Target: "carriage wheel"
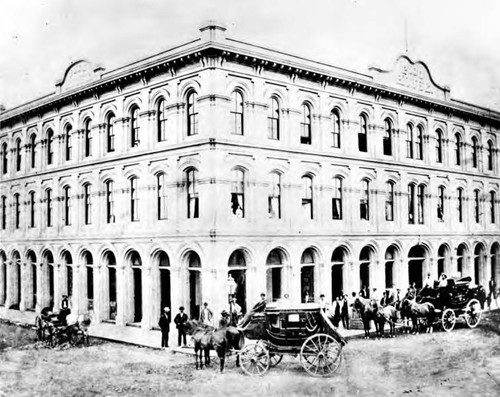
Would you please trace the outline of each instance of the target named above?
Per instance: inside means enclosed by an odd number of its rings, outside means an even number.
[[[283,356],[282,354],[277,354],[273,353],[271,354],[270,355],[270,367],[274,367],[278,365],[282,360]]]
[[[445,309],[442,315],[441,320],[442,329],[447,332],[448,332],[452,331],[456,323],[456,318],[455,314],[453,310],[448,308],[449,309]]]
[[[251,344],[249,345],[245,345],[239,354],[240,360],[240,365],[242,369],[247,375],[256,376],[261,376],[269,370],[270,364],[270,357],[269,352],[266,347],[261,344]]]
[[[468,303],[465,309],[465,313],[464,314],[466,322],[469,328],[475,328],[478,324],[480,320],[481,316],[481,307],[479,302],[477,299],[473,299],[468,302]]]
[[[342,357],[341,352],[341,345],[330,335],[320,333],[309,337],[303,344],[301,348],[300,355],[301,364],[310,375],[324,377],[332,375],[340,365]]]

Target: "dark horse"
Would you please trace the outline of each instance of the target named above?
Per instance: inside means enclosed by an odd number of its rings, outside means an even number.
[[[395,328],[397,320],[398,315],[397,311],[394,306],[388,304],[387,306],[379,308],[377,315],[378,319],[379,326],[379,330],[382,337],[384,335],[384,331],[385,323],[389,323],[390,336],[394,338],[395,332]]]
[[[378,320],[378,304],[369,299],[357,297],[354,302],[354,307],[359,313],[361,317],[364,326],[365,336],[367,338],[369,338],[370,325],[370,321],[373,321],[375,325],[376,335],[380,334],[379,333]]]
[[[244,344],[244,336],[242,332],[235,327],[231,326],[220,327],[218,330],[212,327],[206,326],[194,320],[189,320],[186,324],[188,333],[192,336],[194,343],[196,369],[203,368],[203,352],[205,356],[205,365],[210,365],[210,350],[215,350],[220,361],[220,371],[223,372],[225,364],[225,359],[226,353],[232,349],[241,350]],[[239,366],[239,358],[238,355],[236,365]]]
[[[409,316],[412,320],[413,328],[413,332],[416,333],[417,331],[418,319],[423,317],[426,321],[426,325],[427,327],[426,332],[432,333],[433,329],[433,325],[435,317],[435,308],[433,304],[429,302],[421,303],[417,303],[415,299],[411,300],[406,298],[402,300],[401,309],[401,313]]]

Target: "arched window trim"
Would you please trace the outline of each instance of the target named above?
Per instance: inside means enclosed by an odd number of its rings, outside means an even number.
[[[19,137],[16,141],[16,170],[17,172],[21,171],[22,161],[22,142],[20,138]]]
[[[312,118],[311,109],[310,105],[305,101],[302,105],[302,120],[300,124],[301,128],[301,132],[300,141],[301,144],[312,145]]]
[[[107,152],[111,153],[115,151],[115,135],[114,128],[115,116],[113,112],[109,112],[106,116],[106,130]]]
[[[394,192],[395,182],[393,181],[387,181],[386,184],[385,206],[385,217],[386,221],[390,221],[390,222],[394,221]]]
[[[187,117],[187,135],[189,136],[198,135],[198,115],[196,103],[197,97],[196,90],[192,89],[187,92],[186,97],[187,109],[186,113]]]
[[[92,155],[92,135],[91,126],[92,120],[88,117],[84,122],[84,156],[87,157],[91,157]]]
[[[129,179],[130,183],[130,218],[132,222],[138,222],[139,220],[139,203],[138,182],[139,178],[135,176],[134,176]]]
[[[166,179],[166,175],[163,171],[156,174],[157,192],[157,220],[166,220],[168,215],[167,210],[167,196]]]
[[[333,179],[332,207],[332,219],[337,220],[341,220],[343,217],[343,178],[336,175]]]
[[[440,128],[436,129],[436,162],[438,163],[442,163],[443,161],[443,134],[442,130]]]
[[[270,99],[270,103],[268,117],[268,139],[279,140],[280,138],[280,102],[276,96],[272,96]]]
[[[358,150],[361,152],[367,152],[367,147],[368,121],[368,117],[365,113],[361,113],[359,116],[359,127],[360,129],[358,133]]]
[[[139,114],[139,110],[140,110],[138,105],[133,105],[130,109],[129,113],[130,115],[130,144],[132,148],[134,147],[138,147],[140,143],[139,135],[140,131]]]
[[[186,178],[187,182],[186,186],[187,190],[187,215],[188,219],[194,219],[199,218],[199,198],[197,182],[198,176],[198,172],[195,168],[191,168],[186,171]]]
[[[392,121],[388,116],[384,121],[384,127],[383,148],[383,154],[388,156],[392,156],[392,135],[393,125]]]
[[[66,141],[65,148],[65,160],[68,161],[72,160],[72,125],[68,123],[65,127],[65,143]]]
[[[232,125],[231,134],[238,135],[244,135],[244,96],[241,90],[238,89],[233,91],[232,96],[232,102],[231,113]]]
[[[331,122],[332,130],[332,147],[335,148],[340,148],[341,146],[341,114],[338,108],[334,108],[331,113],[331,117],[332,123]]]
[[[167,132],[166,128],[167,124],[166,109],[166,100],[164,97],[160,97],[157,101],[156,106],[156,118],[157,140],[158,142],[167,141]]]

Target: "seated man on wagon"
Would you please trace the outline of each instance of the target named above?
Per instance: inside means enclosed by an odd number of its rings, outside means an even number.
[[[243,328],[249,323],[251,319],[253,314],[258,313],[264,312],[265,309],[267,305],[266,296],[263,292],[260,295],[260,301],[257,302],[252,308],[241,320],[238,325],[238,327]]]

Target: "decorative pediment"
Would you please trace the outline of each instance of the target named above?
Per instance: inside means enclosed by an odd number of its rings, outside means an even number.
[[[435,83],[427,66],[422,61],[413,62],[410,58],[405,55],[401,55],[396,61],[393,69],[389,71],[374,67],[368,68],[373,74],[375,81],[382,84],[414,93],[443,100],[449,100],[449,88],[440,86]]]
[[[95,67],[87,61],[83,60],[78,60],[80,61],[73,62],[66,70],[62,79],[55,84],[57,88],[59,93],[67,91],[84,85],[90,82],[100,79],[104,68],[100,66]]]

